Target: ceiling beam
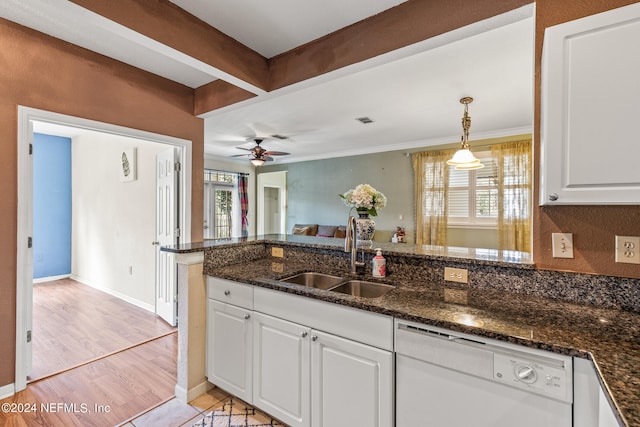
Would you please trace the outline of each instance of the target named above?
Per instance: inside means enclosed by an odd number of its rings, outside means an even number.
[[[218,109],[243,101],[253,98],[257,95],[222,80],[217,80],[199,87],[195,89],[194,104],[194,115],[199,116]]]
[[[457,29],[513,10],[533,2],[529,0],[410,0],[395,7],[339,30],[324,37],[288,51],[269,60],[270,91],[288,86],[392,51]]]
[[[268,60],[257,53],[166,0],[69,0],[78,5],[209,65],[218,71],[217,80],[195,89],[194,114],[199,116],[275,90],[284,88],[367,60],[458,29],[510,11],[531,3],[531,0],[411,0]]]
[[[250,89],[255,93],[264,93],[268,86],[268,70],[266,58],[166,0],[69,0],[78,5],[159,42],[199,60],[220,71],[219,78]]]
[[[532,3],[532,0],[476,0],[471,2],[467,0],[410,0],[395,7],[272,58],[268,60],[269,91],[281,89],[384,54],[458,29],[505,13]],[[211,91],[196,91],[197,114],[204,114],[250,98],[241,96],[241,90],[237,90],[234,96],[229,96],[232,91],[228,87],[223,98],[216,98]]]

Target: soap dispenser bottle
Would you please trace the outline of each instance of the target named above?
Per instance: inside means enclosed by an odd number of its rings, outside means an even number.
[[[372,276],[380,278],[386,277],[386,259],[382,256],[382,252],[381,248],[376,248],[376,254],[372,261]]]

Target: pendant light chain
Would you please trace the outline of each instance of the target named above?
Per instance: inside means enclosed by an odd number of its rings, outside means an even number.
[[[485,166],[471,153],[468,140],[469,138],[469,130],[471,126],[471,119],[468,113],[468,105],[473,101],[473,97],[464,97],[459,101],[465,106],[462,120],[463,134],[461,140],[461,147],[447,163],[448,165],[455,166],[456,170],[470,170],[483,168]]]

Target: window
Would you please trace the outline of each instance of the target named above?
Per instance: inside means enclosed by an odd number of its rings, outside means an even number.
[[[484,168],[467,171],[456,170],[454,166],[449,166],[448,171],[449,175],[448,202],[448,225],[453,226],[496,226],[498,217],[498,175],[496,159],[492,158],[490,151],[475,153],[477,158],[484,164]]]
[[[503,250],[530,251],[531,235],[531,172],[532,168],[531,149],[531,139],[491,145],[490,151],[474,153],[486,167],[470,171],[457,171],[446,164],[456,150],[429,151],[411,154],[414,171],[414,180],[416,223],[416,243],[440,246],[448,246],[447,236],[449,227],[484,227],[496,229],[498,236],[498,247]]]
[[[234,227],[238,221],[239,213],[238,205],[239,206],[237,186],[237,174],[209,170],[205,170],[204,179],[204,239],[213,239],[230,238],[238,234],[234,232]]]

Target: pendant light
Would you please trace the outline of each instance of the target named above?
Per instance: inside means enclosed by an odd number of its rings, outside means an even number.
[[[468,113],[468,105],[473,101],[473,97],[464,97],[459,101],[465,106],[464,111],[464,115],[462,119],[463,134],[461,140],[461,148],[454,154],[453,158],[447,161],[448,165],[456,166],[456,170],[470,170],[483,168],[485,166],[471,153],[468,141],[469,130],[471,125],[471,119]]]

